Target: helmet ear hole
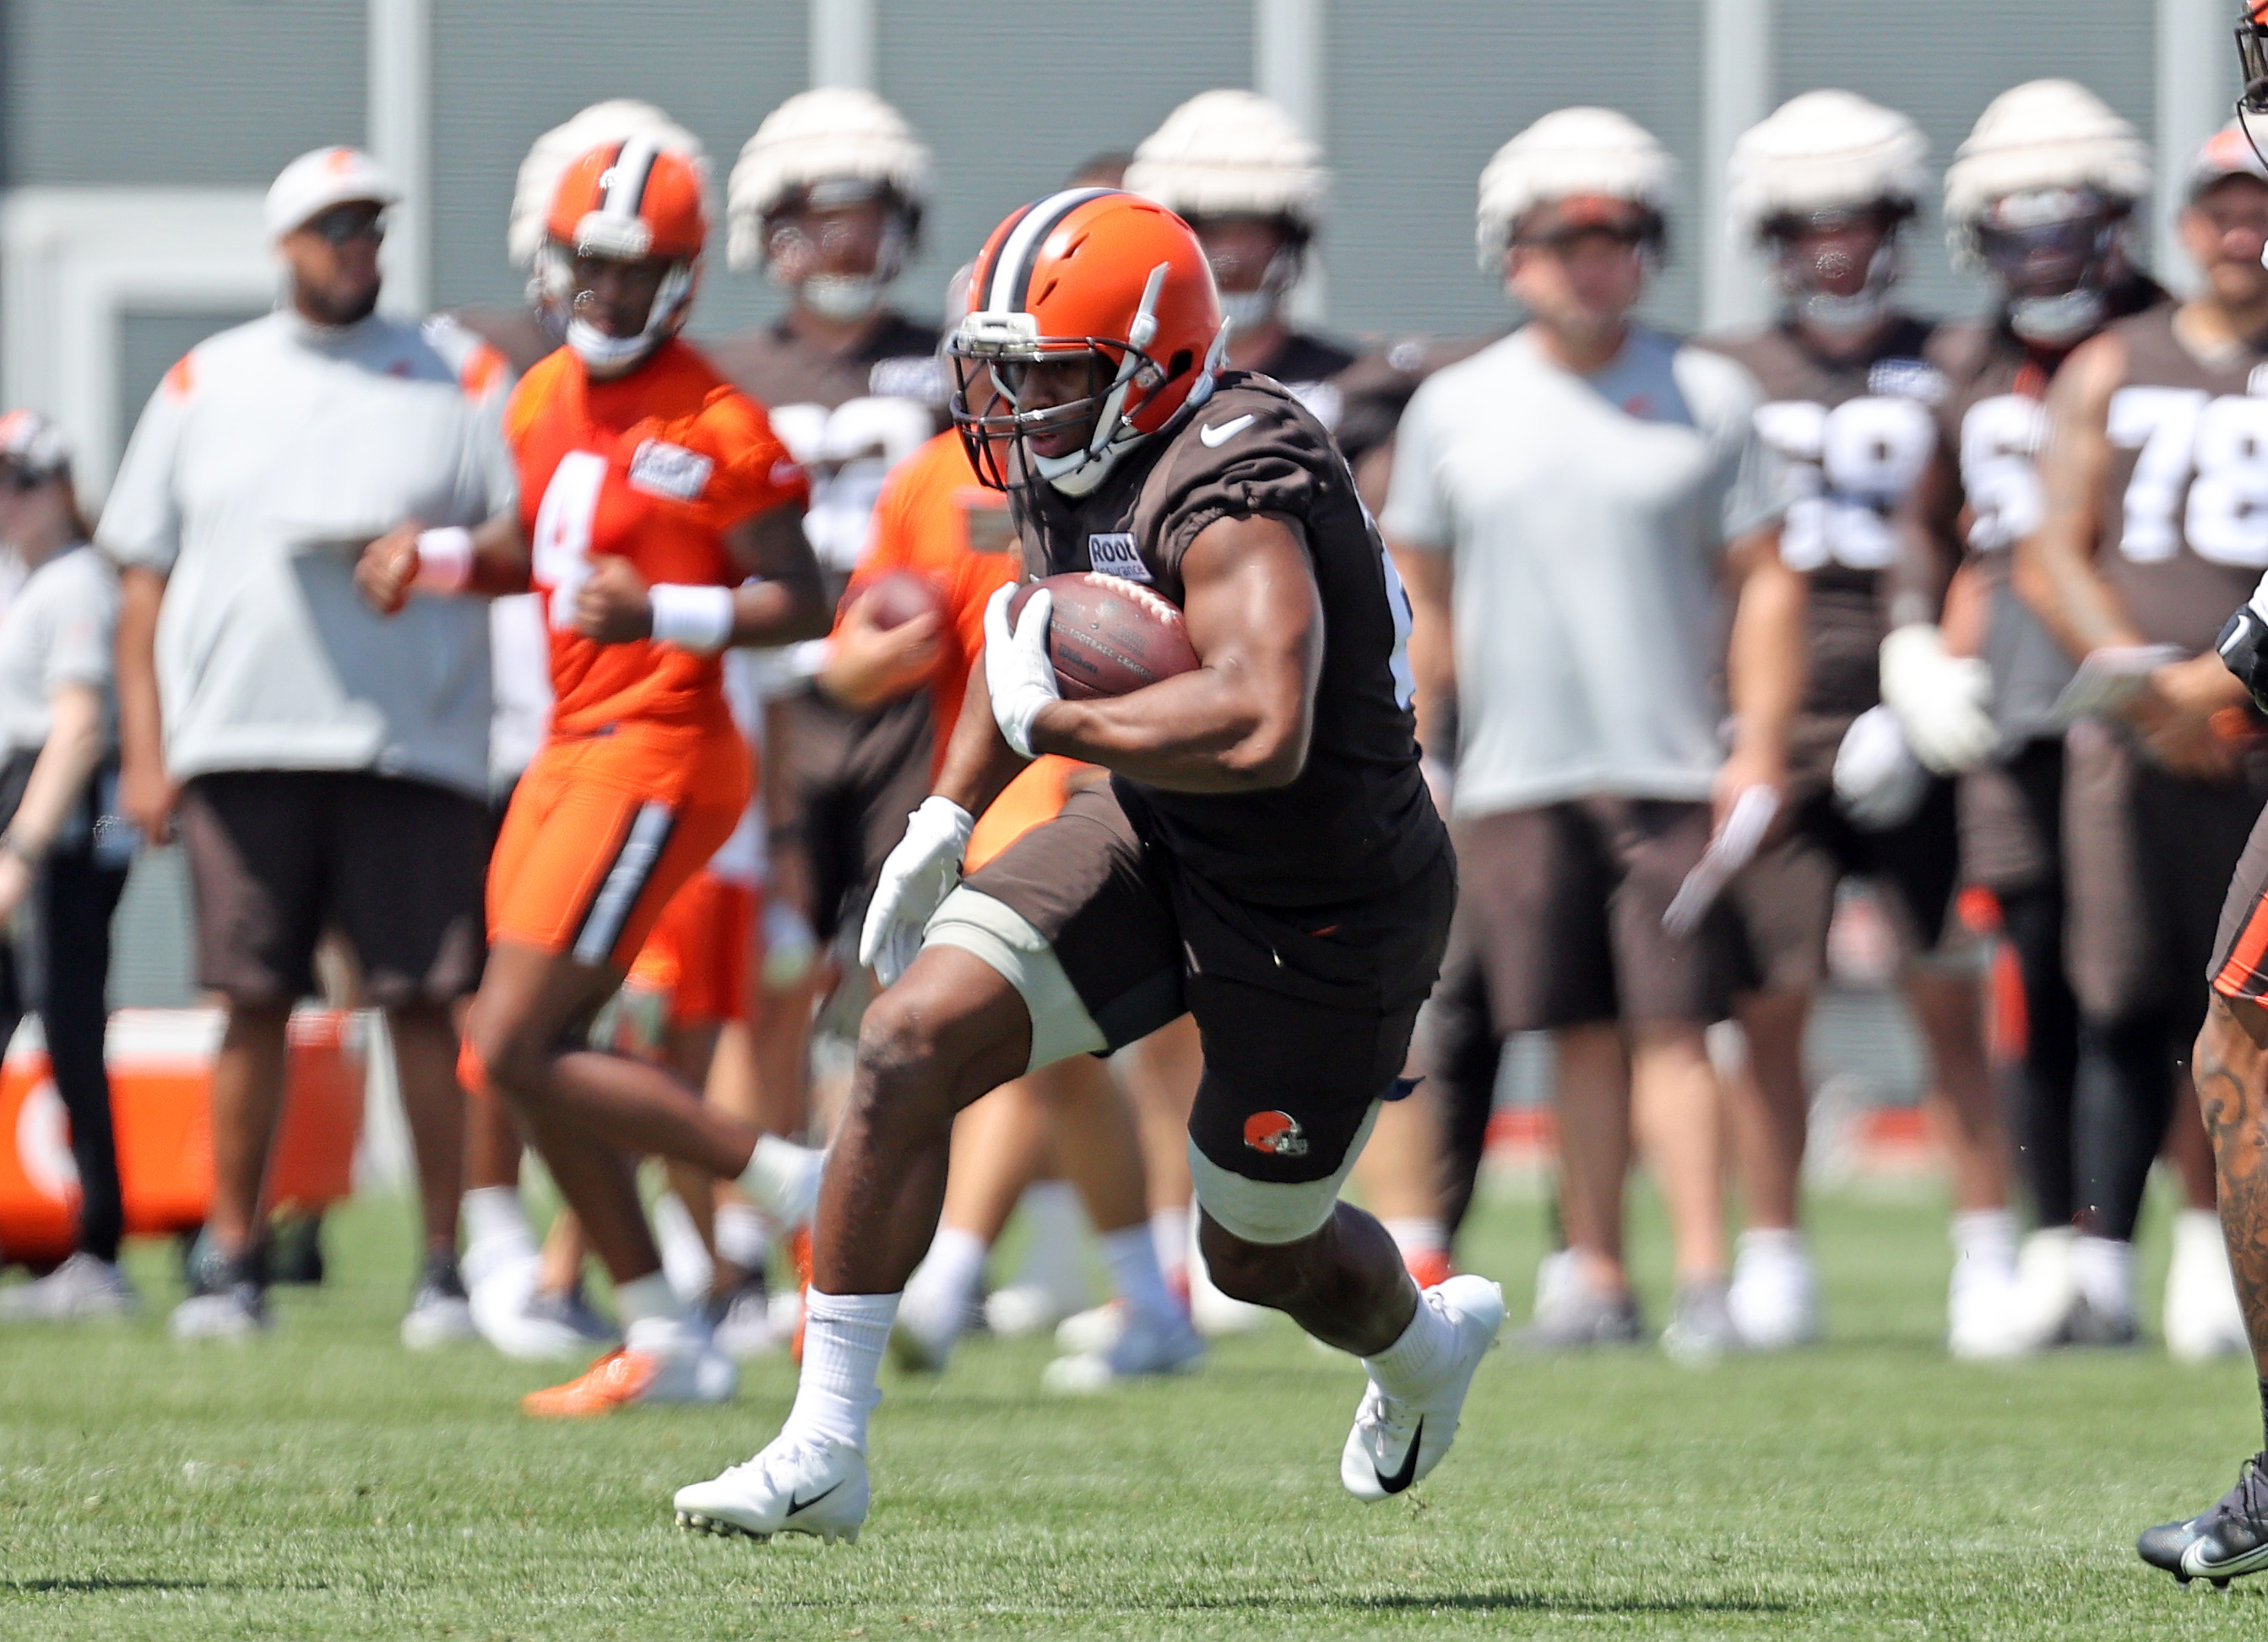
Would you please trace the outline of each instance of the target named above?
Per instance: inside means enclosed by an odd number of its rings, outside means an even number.
[[[1183,349],[1175,351],[1167,362],[1166,379],[1170,380],[1179,377],[1189,370],[1194,363],[1194,357],[1190,350]]]

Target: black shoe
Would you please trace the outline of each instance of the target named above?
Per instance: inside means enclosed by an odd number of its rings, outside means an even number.
[[[2172,1574],[2183,1586],[2198,1576],[2210,1579],[2216,1587],[2225,1587],[2232,1578],[2268,1569],[2268,1452],[2246,1461],[2235,1486],[2208,1511],[2194,1518],[2153,1528],[2140,1535],[2137,1550],[2145,1561]]]
[[[279,1216],[271,1223],[268,1241],[269,1280],[275,1284],[319,1285],[325,1280],[325,1263],[321,1242],[322,1217],[320,1212]]]

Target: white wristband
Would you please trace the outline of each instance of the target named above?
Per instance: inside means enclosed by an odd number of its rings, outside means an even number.
[[[469,528],[450,526],[422,531],[416,541],[417,568],[410,585],[419,591],[456,593],[469,584],[474,559],[474,541]]]
[[[649,588],[652,639],[698,653],[710,654],[723,649],[730,638],[736,615],[733,589],[716,585],[657,584]]]

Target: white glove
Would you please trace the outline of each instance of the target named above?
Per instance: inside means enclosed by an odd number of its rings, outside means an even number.
[[[1061,698],[1048,644],[1053,595],[1044,589],[1033,593],[1015,626],[1011,626],[1007,607],[1017,589],[1013,584],[998,589],[985,608],[985,675],[996,721],[1008,744],[1027,759],[1035,756],[1029,740],[1034,721],[1043,708]]]
[[[1930,777],[1912,754],[1895,712],[1882,704],[1857,716],[1838,747],[1832,770],[1833,788],[1848,818],[1863,830],[1886,831],[1902,825],[1914,814],[1929,790]]]
[[[873,968],[884,986],[895,983],[917,954],[926,923],[957,883],[974,821],[967,811],[946,798],[932,795],[910,814],[904,835],[881,867],[861,933],[859,962]]]
[[[1883,641],[1879,653],[1881,697],[1896,714],[1913,754],[1929,769],[1941,774],[1955,773],[1977,763],[1991,751],[1999,737],[1987,710],[1992,683],[1990,670],[1982,660],[1948,655],[1937,626],[1918,622],[1896,628]]]

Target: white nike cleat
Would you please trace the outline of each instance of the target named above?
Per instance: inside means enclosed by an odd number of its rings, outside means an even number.
[[[1190,1372],[1199,1365],[1206,1347],[1204,1340],[1178,1313],[1163,1315],[1130,1312],[1108,1350],[1065,1356],[1052,1361],[1042,1373],[1042,1388],[1057,1395],[1089,1395],[1101,1392],[1134,1379]]]
[[[1372,1503],[1403,1491],[1432,1472],[1452,1444],[1472,1378],[1505,1320],[1505,1305],[1499,1285],[1476,1275],[1460,1274],[1420,1294],[1419,1304],[1432,1306],[1460,1335],[1460,1348],[1437,1388],[1419,1399],[1388,1396],[1373,1381],[1366,1388],[1342,1454],[1341,1478],[1349,1493]]]
[[[792,1439],[784,1433],[749,1461],[728,1469],[714,1479],[678,1489],[673,1499],[680,1528],[721,1535],[742,1535],[764,1542],[777,1534],[803,1534],[827,1541],[857,1542],[870,1506],[869,1476],[864,1454],[845,1444]]]

